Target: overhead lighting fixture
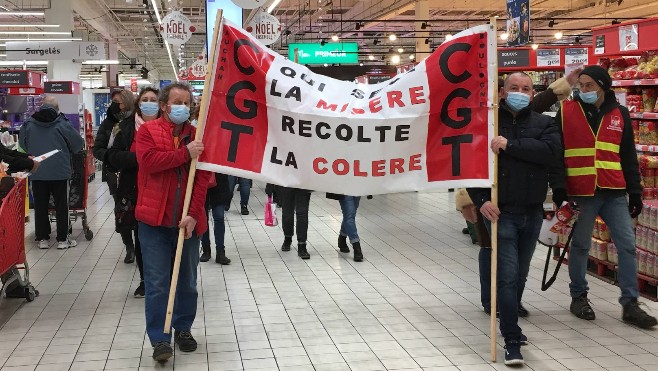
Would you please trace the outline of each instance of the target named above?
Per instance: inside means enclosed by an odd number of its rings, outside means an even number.
[[[328,64],[326,63],[325,62],[323,66],[325,67],[328,67]]]
[[[379,40],[378,39],[374,39],[373,41],[373,45],[378,45],[379,44]]]
[[[90,60],[86,61],[83,61],[82,64],[85,65],[115,65],[119,64],[119,61],[117,60]]]
[[[539,45],[535,43],[534,42],[531,46],[531,47],[533,50],[537,50]]]
[[[40,66],[46,66],[48,65],[48,61],[0,61],[0,66],[22,66],[23,64],[27,65]]]
[[[0,31],[0,34],[9,35],[70,35],[71,33],[72,32],[60,31]]]
[[[324,39],[322,39],[320,45],[323,46],[328,42]]]
[[[505,32],[500,35],[500,39],[504,41],[508,39],[509,35]]]
[[[552,28],[553,27],[557,24],[554,19],[551,19],[548,24],[548,27]]]
[[[616,25],[621,23],[622,22],[617,19],[614,19],[611,23],[612,25]]]
[[[0,54],[0,57],[5,57],[8,55],[6,54]]]
[[[428,38],[425,39],[425,44],[430,44],[430,39]]]
[[[80,41],[83,39],[79,37],[65,38],[30,38],[28,37],[27,39],[23,38],[0,38],[0,41],[19,42],[61,42]]]
[[[8,28],[13,27],[34,27],[49,28],[53,28],[60,27],[60,25],[52,24],[0,24],[0,27],[4,27]]]
[[[8,11],[4,12],[0,12],[0,16],[42,16],[46,13],[42,12],[38,12],[22,11]]]
[[[333,34],[331,38],[332,40],[333,41],[338,41],[339,39],[338,35],[334,34],[334,36]]]
[[[360,22],[357,22],[355,28],[355,30],[360,30],[363,26],[364,28],[364,24]]]
[[[563,33],[560,31],[556,32],[554,35],[555,39],[559,40],[560,39],[563,37]]]
[[[446,34],[445,36],[445,40],[448,41],[452,39],[453,37],[453,35],[451,34]]]
[[[103,76],[99,74],[98,75],[94,74],[89,74],[87,75],[79,75],[79,78],[82,79],[101,79]]]
[[[368,59],[372,61],[373,60],[376,58],[372,55],[370,55],[369,54]]]
[[[176,78],[178,77],[172,55],[171,50],[169,43],[165,40],[163,40],[164,43],[167,51],[170,62],[174,75]],[[159,13],[156,0],[151,0],[151,3],[155,12],[156,17],[158,22],[158,24],[162,24],[162,20]],[[280,1],[281,0],[277,0],[277,6]]]
[[[391,41],[395,41],[397,38],[397,36],[393,33],[392,32],[389,36],[389,40]]]
[[[403,48],[399,48],[396,50],[400,53],[403,53],[404,51],[404,49]]]
[[[393,55],[391,58],[391,62],[394,64],[399,64],[400,62],[400,56],[398,55]]]
[[[365,64],[362,62],[360,62],[359,65],[362,66]]]
[[[413,60],[415,59],[415,55],[411,54],[413,55],[409,55],[409,59],[412,60]]]
[[[576,36],[574,40],[575,42],[575,43],[579,44],[581,42],[581,38],[580,36]]]
[[[426,28],[430,25],[426,22],[422,22],[421,25],[421,29],[423,30],[428,29]]]
[[[283,0],[275,0],[267,9],[267,13],[271,13],[281,2]],[[151,0],[154,1],[156,0]]]

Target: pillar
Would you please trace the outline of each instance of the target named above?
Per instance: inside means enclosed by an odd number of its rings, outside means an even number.
[[[57,2],[51,1],[51,8],[45,10],[45,21],[49,24],[56,24],[60,25],[58,31],[74,31],[74,21],[72,4],[74,0],[58,0]],[[74,63],[70,58],[69,60],[61,60],[49,61],[48,66],[48,79],[52,81],[79,81],[79,76],[81,69],[81,62]]]
[[[416,60],[421,61],[430,55],[430,44],[425,44],[425,39],[430,37],[430,29],[429,25],[425,30],[421,30],[422,21],[415,21],[415,28]],[[429,0],[420,0],[415,2],[415,16],[416,20],[429,20]]]

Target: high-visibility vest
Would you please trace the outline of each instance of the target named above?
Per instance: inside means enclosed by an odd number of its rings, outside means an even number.
[[[564,101],[561,105],[563,140],[565,153],[564,158],[567,177],[567,193],[571,196],[590,196],[594,195],[596,188],[617,189],[626,189],[626,184],[621,165],[620,150],[620,145],[624,128],[624,120],[618,107],[604,115],[599,125],[598,131],[595,135],[579,102],[575,101]]]

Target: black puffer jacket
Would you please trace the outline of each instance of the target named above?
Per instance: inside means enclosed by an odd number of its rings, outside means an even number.
[[[136,153],[131,151],[131,147],[134,141],[135,133],[135,119],[133,114],[131,116],[121,121],[119,125],[119,131],[116,135],[113,146],[105,151],[104,156],[106,161],[111,168],[116,169],[119,173],[117,189],[115,196],[118,201],[125,199],[135,206],[137,198],[137,180],[138,166]],[[135,226],[127,226],[130,230]]]
[[[498,168],[498,195],[499,199],[498,206],[501,211],[514,212],[524,212],[530,209],[540,208],[546,197],[549,179],[556,176],[555,166],[558,166],[560,156],[562,149],[559,131],[552,118],[535,112],[528,108],[522,109],[515,118],[503,99],[499,111],[499,135],[508,139],[508,147],[499,153]],[[486,202],[490,200],[491,190],[487,188],[470,188],[468,192],[475,205],[479,208]]]
[[[228,205],[232,197],[232,192],[229,186],[228,177],[226,174],[215,173],[215,175],[217,186],[210,188],[208,188],[206,198],[206,208],[211,209],[217,206],[221,205],[225,206]]]

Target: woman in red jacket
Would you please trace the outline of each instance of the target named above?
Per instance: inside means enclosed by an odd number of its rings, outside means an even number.
[[[183,352],[191,352],[197,349],[197,344],[190,331],[196,315],[197,301],[197,267],[199,263],[199,237],[207,230],[207,221],[204,206],[207,188],[211,174],[204,171],[196,171],[188,215],[182,215],[190,162],[203,151],[203,143],[193,140],[196,131],[189,122],[189,111],[192,100],[192,91],[188,85],[175,83],[163,89],[159,97],[161,117],[144,123],[136,134],[136,151],[139,168],[138,177],[138,196],[135,211],[144,264],[146,330],[153,348],[153,359],[162,363],[172,357],[171,335],[163,332],[170,285],[171,256],[176,250],[179,228],[186,229],[172,321],[175,342]]]

